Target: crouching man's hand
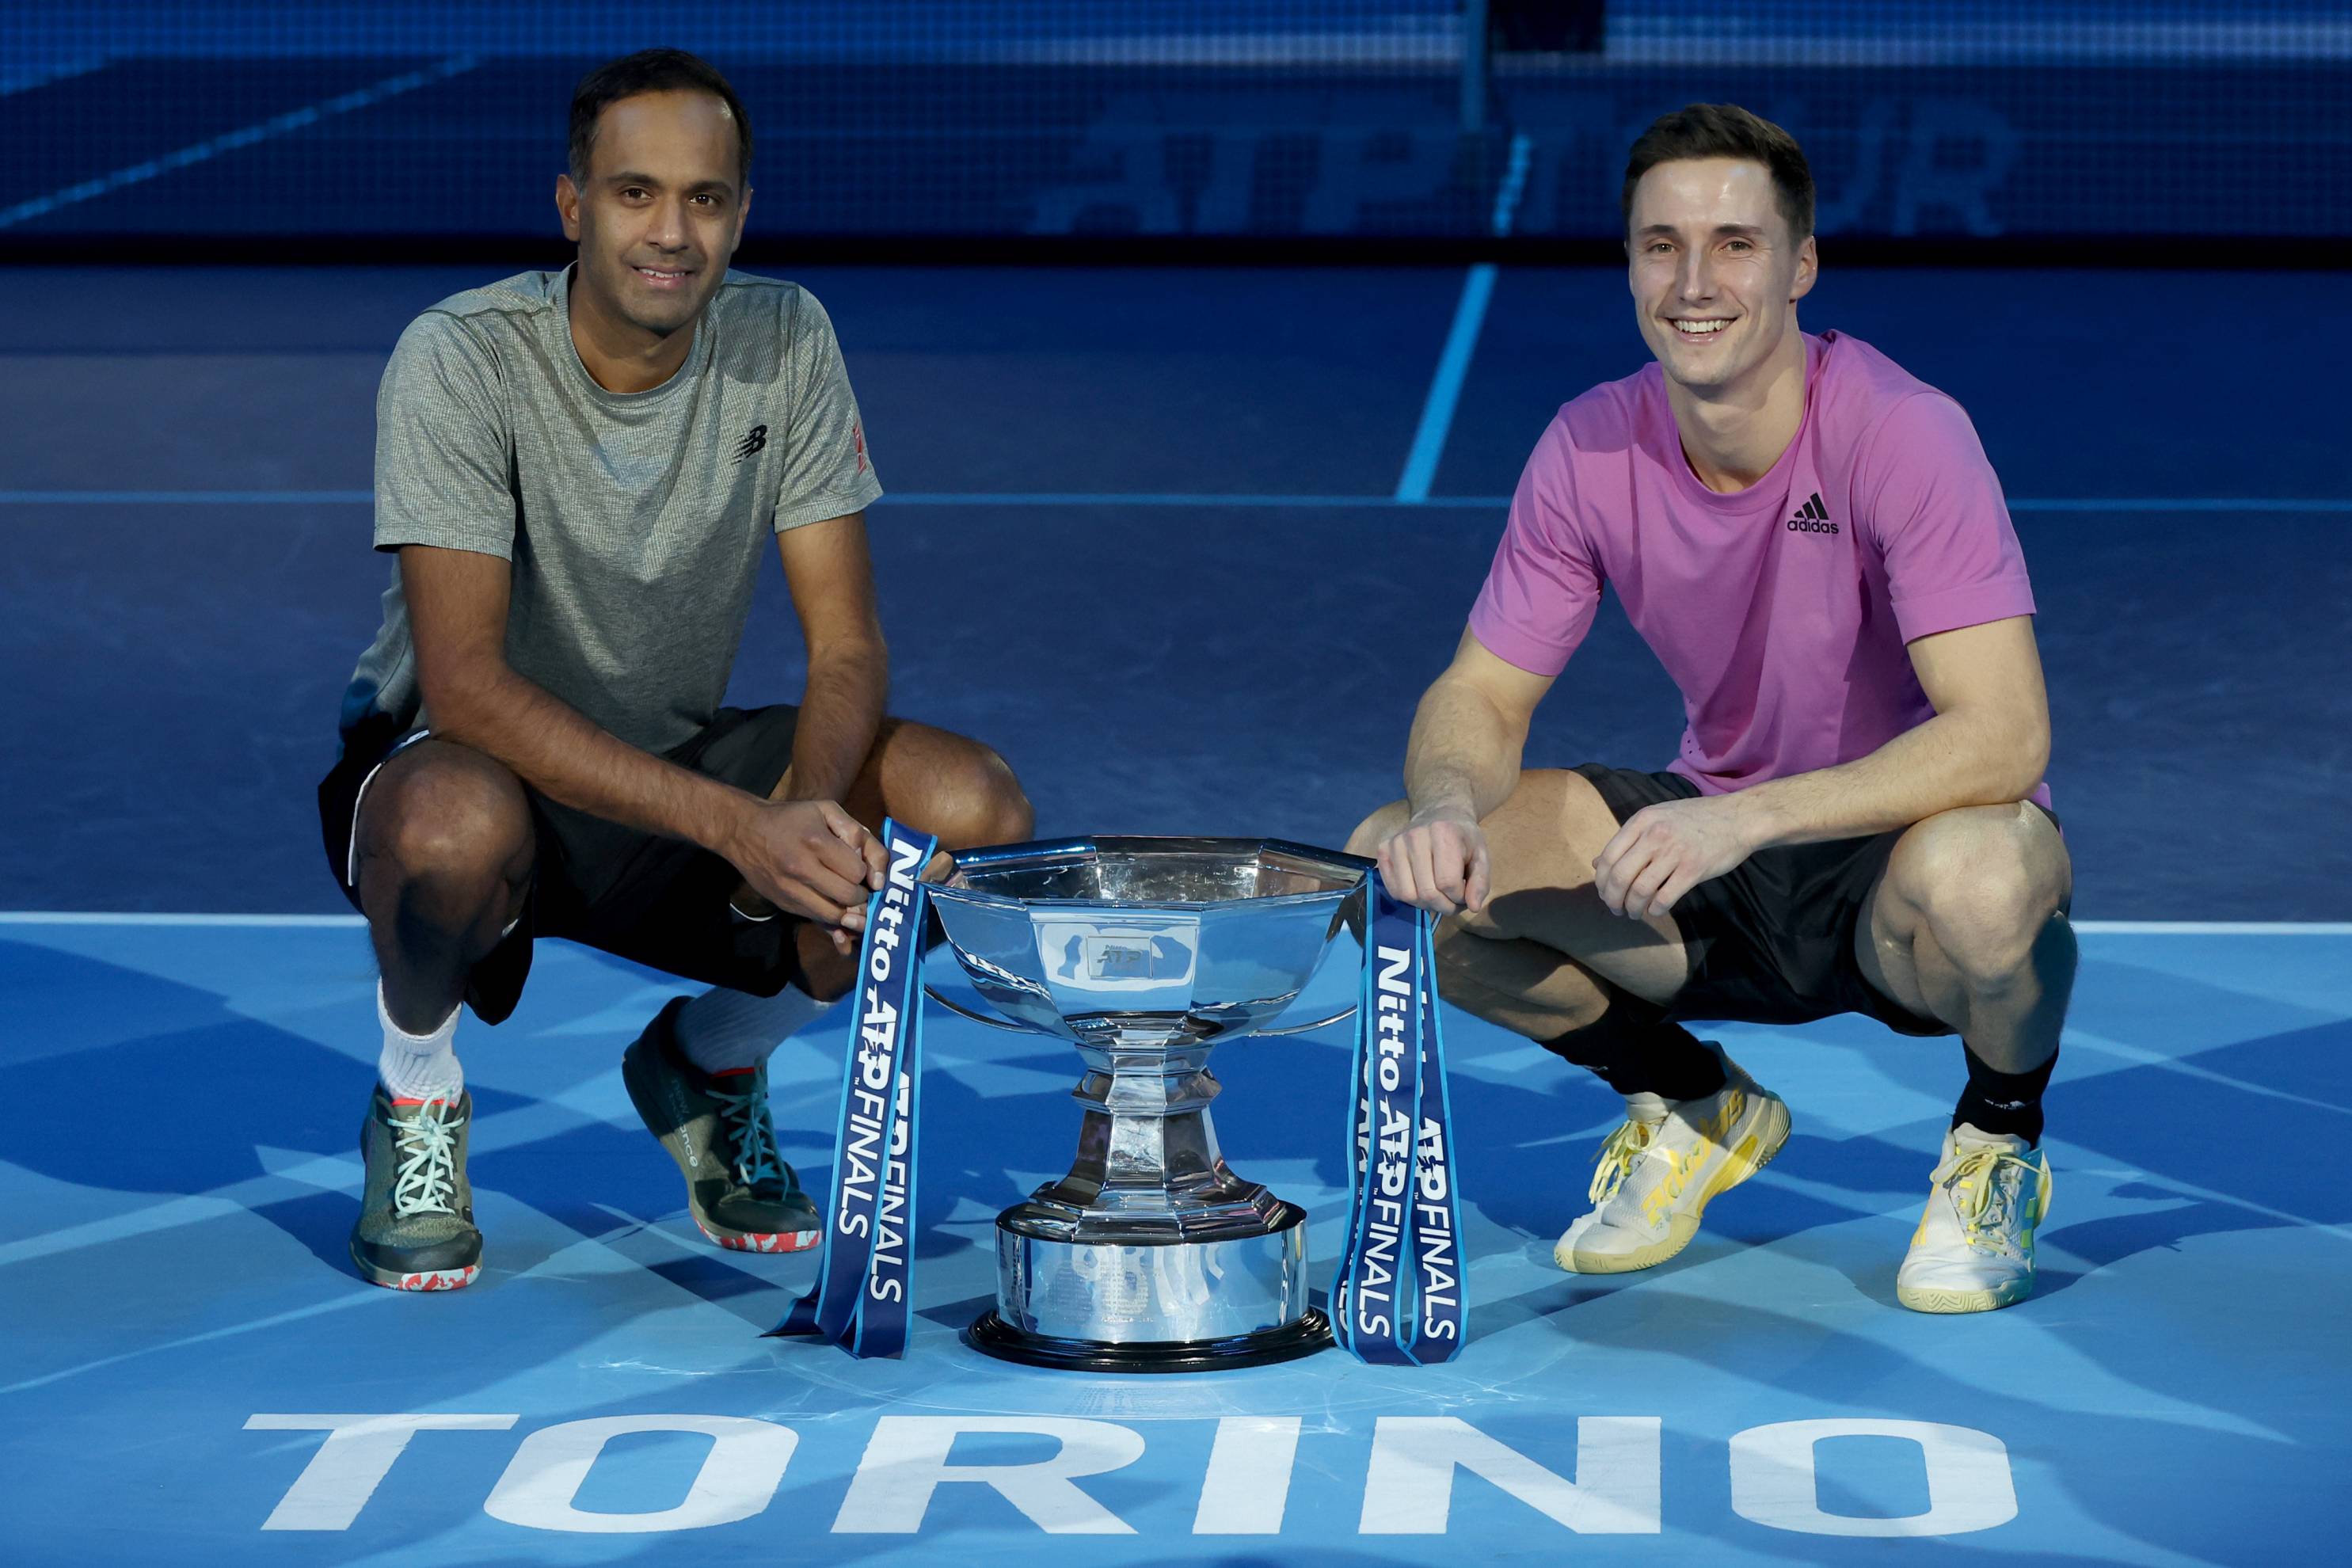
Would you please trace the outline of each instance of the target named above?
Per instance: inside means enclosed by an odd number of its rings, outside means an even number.
[[[1406,826],[1383,843],[1376,853],[1380,872],[1391,893],[1402,901],[1440,916],[1484,910],[1490,889],[1488,849],[1485,835],[1474,815],[1465,807],[1439,805],[1416,813]]]
[[[1633,919],[1657,918],[1668,912],[1693,887],[1735,869],[1759,847],[1750,835],[1748,815],[1732,796],[1703,796],[1649,805],[1627,819],[1594,860],[1595,891],[1612,913]]]
[[[880,842],[841,806],[829,801],[759,802],[718,849],[742,874],[743,883],[731,901],[738,913],[753,920],[771,918],[780,910],[828,927],[836,950],[850,952],[863,931],[868,891],[881,888],[887,868]]]

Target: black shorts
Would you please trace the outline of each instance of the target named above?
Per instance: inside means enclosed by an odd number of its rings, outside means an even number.
[[[741,876],[728,861],[695,845],[642,832],[559,805],[525,785],[535,835],[535,870],[521,915],[469,975],[465,1000],[485,1023],[497,1024],[510,1015],[528,976],[535,936],[563,937],[690,980],[765,996],[802,978],[797,949],[798,919],[780,914],[764,921],[747,921],[729,906]],[[789,764],[798,710],[781,705],[754,710],[721,709],[708,727],[664,756],[673,763],[763,796],[773,789]],[[365,787],[380,764],[422,731],[356,733],[318,791],[326,856],[347,899],[360,908],[352,866],[352,834]]]
[[[1956,1032],[1939,1021],[1912,1013],[1873,987],[1855,956],[1856,936],[1867,900],[1902,834],[1896,830],[1874,836],[1762,849],[1728,873],[1691,889],[1671,910],[1691,960],[1690,978],[1665,1007],[1668,1018],[1767,1024],[1799,1024],[1845,1012],[1862,1013],[1906,1036],[1941,1036]],[[1699,795],[1698,785],[1676,773],[1633,772],[1589,763],[1572,770],[1593,784],[1620,824],[1647,805]]]

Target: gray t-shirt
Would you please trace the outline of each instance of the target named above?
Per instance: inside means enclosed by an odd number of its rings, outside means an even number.
[[[675,748],[710,721],[722,700],[770,533],[856,512],[881,495],[831,321],[814,298],[793,283],[730,272],[705,310],[685,364],[659,388],[628,395],[605,391],[584,370],[569,333],[566,272],[527,273],[440,301],[404,331],[380,385],[377,411],[374,545],[382,551],[416,543],[489,553],[511,562],[512,589],[505,649],[509,666],[622,740],[652,752]],[[343,702],[340,726],[347,745],[363,727],[384,738],[430,721],[421,709],[408,617],[396,560],[378,635],[359,663]]]

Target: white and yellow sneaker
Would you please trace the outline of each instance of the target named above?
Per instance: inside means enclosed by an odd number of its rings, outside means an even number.
[[[1726,1057],[1727,1081],[1721,1089],[1703,1099],[1672,1102],[1651,1093],[1627,1096],[1628,1119],[1601,1145],[1588,1195],[1595,1207],[1570,1224],[1555,1247],[1555,1262],[1569,1271],[1590,1274],[1626,1272],[1650,1268],[1678,1254],[1696,1232],[1704,1207],[1712,1197],[1747,1179],[1772,1159],[1787,1139],[1790,1121],[1786,1105]]]
[[[2020,1137],[1984,1133],[1965,1121],[1947,1133],[1939,1163],[1931,1175],[1931,1194],[1897,1277],[1896,1294],[1901,1305],[1923,1312],[1951,1313],[1984,1311],[2009,1306],[2030,1297],[2034,1284],[2033,1244],[2036,1230],[2048,1211],[2053,1184],[2047,1160]]]

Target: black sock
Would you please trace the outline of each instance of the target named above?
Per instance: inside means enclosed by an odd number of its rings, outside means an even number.
[[[1615,995],[1605,1014],[1593,1024],[1539,1044],[1563,1059],[1592,1071],[1622,1096],[1646,1091],[1672,1100],[1696,1100],[1716,1093],[1727,1080],[1720,1058],[1677,1024],[1665,1020],[1660,1007],[1628,995]]]
[[[1966,1121],[1983,1132],[2023,1137],[2030,1145],[2037,1145],[2044,1125],[2042,1098],[2055,1068],[2056,1053],[2039,1066],[2021,1073],[2005,1073],[1990,1067],[1963,1041],[1969,1077],[1951,1120],[1955,1127]]]

